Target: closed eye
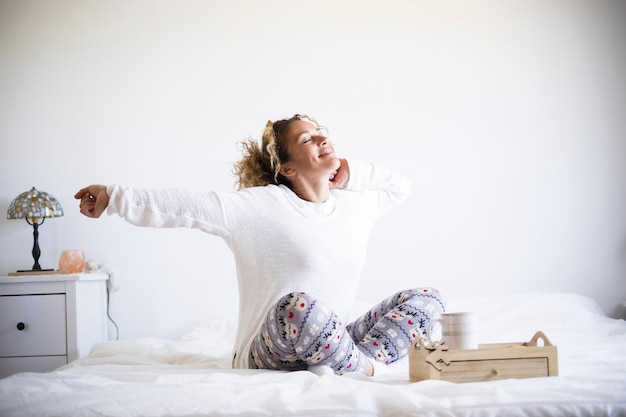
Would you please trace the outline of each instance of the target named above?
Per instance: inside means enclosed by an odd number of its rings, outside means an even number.
[[[300,141],[305,144],[311,142],[312,140],[312,135],[308,132],[306,132],[300,135]]]
[[[308,131],[306,131],[300,134],[300,141],[304,144],[311,142],[313,139],[313,137],[324,137],[324,138],[328,137],[328,133],[326,129],[324,128],[317,128],[314,132]]]

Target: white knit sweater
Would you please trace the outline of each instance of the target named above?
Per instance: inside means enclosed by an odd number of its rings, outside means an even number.
[[[410,186],[405,177],[391,170],[350,160],[350,181],[345,189],[331,191],[331,197],[325,203],[313,203],[300,199],[288,187],[271,185],[221,193],[214,192],[196,193],[178,189],[151,190],[130,188],[114,185],[106,187],[110,198],[107,214],[117,214],[134,225],[154,227],[183,227],[194,228],[222,237],[234,254],[239,285],[239,315],[233,367],[247,368],[250,344],[269,308],[280,297],[293,291],[303,291],[321,300],[344,319],[353,301],[366,254],[368,239],[374,222],[378,216],[401,202],[409,194]]]

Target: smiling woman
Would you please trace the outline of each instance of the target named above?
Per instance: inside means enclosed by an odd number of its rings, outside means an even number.
[[[333,145],[328,139],[328,130],[320,125],[315,119],[305,115],[296,114],[292,118],[279,120],[275,122],[268,121],[260,145],[254,140],[249,140],[241,144],[245,155],[235,166],[239,189],[270,184],[284,184],[293,190],[295,186],[302,189],[301,193],[305,193],[308,187],[302,183],[304,175],[312,176],[307,182],[314,179],[324,185],[330,178],[332,188],[340,188],[350,175],[347,171],[347,164],[342,164],[335,155]],[[318,200],[324,201],[329,197],[322,189],[322,196],[302,195],[296,192],[300,197],[310,201]],[[319,162],[324,161],[323,165]]]
[[[407,355],[414,335],[424,334],[425,325],[444,310],[444,304],[437,290],[425,287],[396,292],[351,323],[347,321],[349,314],[346,307],[352,305],[365,260],[370,232],[378,217],[405,200],[411,186],[402,174],[377,166],[338,158],[325,130],[312,118],[297,114],[291,118],[267,123],[261,143],[249,140],[243,144],[244,157],[236,166],[239,190],[226,193],[209,192],[195,193],[180,189],[158,190],[135,189],[116,185],[93,185],[82,189],[75,196],[80,202],[81,213],[97,219],[105,210],[139,226],[195,228],[222,237],[234,254],[240,290],[238,327],[233,358],[233,367],[280,370],[311,370],[315,372],[358,372],[372,376],[376,365],[390,364]]]

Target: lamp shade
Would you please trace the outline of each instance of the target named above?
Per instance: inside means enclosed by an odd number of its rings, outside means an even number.
[[[59,217],[63,216],[63,210],[61,205],[55,197],[43,191],[39,191],[34,186],[30,191],[24,192],[17,196],[10,204],[7,213],[7,219],[20,219],[24,218],[31,223],[39,223],[41,219],[53,217]]]

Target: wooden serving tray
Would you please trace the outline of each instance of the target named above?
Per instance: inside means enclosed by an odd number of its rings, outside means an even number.
[[[511,343],[479,345],[479,349],[461,350],[448,349],[444,342],[433,346],[425,346],[423,338],[416,338],[409,353],[409,371],[410,381],[415,382],[429,379],[442,380],[461,383],[517,378],[545,377],[558,375],[557,348],[551,344],[543,332],[538,331],[528,343]],[[542,346],[537,344],[540,338],[544,342]]]

